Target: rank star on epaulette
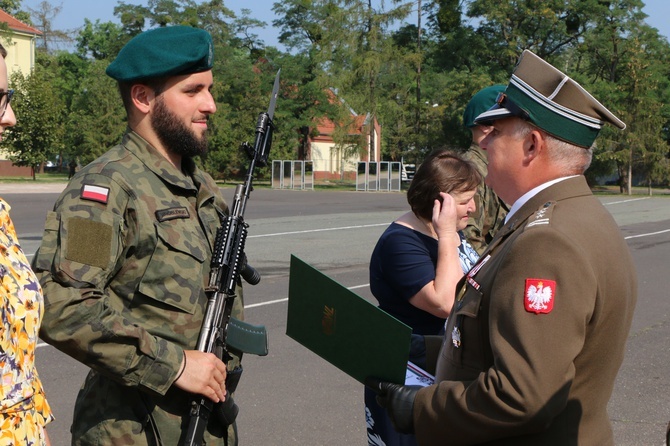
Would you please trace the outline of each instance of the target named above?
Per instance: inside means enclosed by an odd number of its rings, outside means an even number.
[[[556,294],[556,281],[545,279],[532,279],[528,278],[525,283],[524,304],[526,311],[538,314],[544,313],[545,314],[550,313],[553,309],[554,301]]]
[[[551,209],[554,202],[548,202],[543,204],[543,206],[537,211],[536,211],[534,215],[530,217],[529,222],[526,227],[529,228],[534,226],[543,225],[548,225],[550,221]]]

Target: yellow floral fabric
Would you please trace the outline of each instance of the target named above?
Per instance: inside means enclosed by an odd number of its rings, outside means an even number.
[[[11,207],[0,197],[0,291],[2,298],[0,336],[0,368],[1,374],[0,413],[0,446],[41,446],[45,444],[44,435],[44,426],[54,419],[46,398],[35,367],[35,351],[38,340],[38,333],[43,313],[43,299],[41,287],[28,261],[19,244],[17,235],[9,214]]]

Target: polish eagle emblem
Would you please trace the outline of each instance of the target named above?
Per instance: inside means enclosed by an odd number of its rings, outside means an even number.
[[[553,308],[553,304],[555,296],[556,282],[554,281],[544,279],[526,279],[525,303],[525,307],[527,311],[538,314],[551,312]]]
[[[324,306],[323,316],[321,322],[322,326],[322,330],[324,334],[329,336],[335,334],[336,324],[336,309],[333,307]]]

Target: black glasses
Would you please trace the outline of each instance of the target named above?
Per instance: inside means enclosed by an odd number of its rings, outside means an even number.
[[[2,92],[0,92],[0,118],[3,117],[10,102],[12,98],[14,93],[14,89],[9,89],[9,90]]]
[[[529,113],[510,100],[506,94],[501,92],[498,95],[496,102],[499,106],[504,108],[508,110],[511,114],[524,120],[530,120]]]

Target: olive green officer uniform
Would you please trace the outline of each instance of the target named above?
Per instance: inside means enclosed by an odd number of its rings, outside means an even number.
[[[458,297],[450,317],[437,367],[436,386],[419,390],[414,407],[415,432],[420,445],[494,444],[499,445],[612,445],[613,439],[606,407],[623,354],[636,296],[635,269],[626,245],[613,218],[591,192],[583,176],[564,180],[540,192],[515,213],[502,229],[480,261],[462,283],[466,293]],[[540,282],[553,293],[547,309],[532,309],[526,302],[533,285],[540,296]]]
[[[400,432],[414,432],[419,445],[612,446],[613,436],[607,406],[623,356],[637,298],[637,276],[631,255],[615,221],[598,199],[594,197],[583,175],[566,176],[581,167],[558,167],[546,160],[539,166],[553,168],[564,176],[540,175],[541,184],[515,183],[520,189],[504,224],[474,267],[461,279],[437,360],[435,385],[422,388],[370,381]],[[576,82],[529,51],[524,51],[505,91],[499,95],[495,105],[477,117],[475,123],[514,117],[528,122],[544,132],[571,145],[563,153],[573,153],[584,170],[590,154],[579,154],[580,147],[589,150],[605,122],[623,130],[625,125]],[[542,150],[561,150],[557,143],[545,136]],[[504,151],[505,147],[495,145],[495,150]],[[509,129],[512,122],[500,126]],[[527,150],[519,146],[509,150]]]
[[[195,349],[207,301],[205,291],[216,230],[227,207],[211,177],[196,167],[191,159],[184,159],[184,173],[179,171],[136,133],[129,131],[121,143],[76,174],[47,216],[43,240],[33,265],[41,281],[45,296],[45,314],[40,335],[44,340],[90,367],[91,371],[77,398],[72,430],[74,444],[113,444],[152,445],[156,436],[166,439],[179,438],[183,419],[189,409],[189,395],[173,386],[180,368],[184,349]],[[213,439],[223,435],[224,429],[219,427],[206,435],[207,445],[224,444]],[[236,300],[235,317],[242,319],[242,294]]]

